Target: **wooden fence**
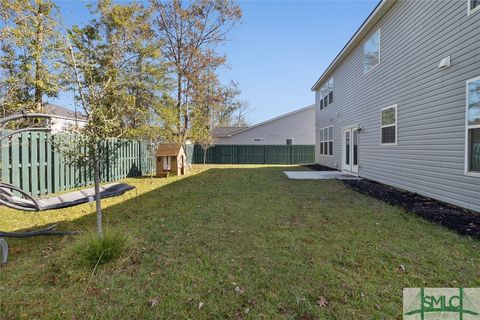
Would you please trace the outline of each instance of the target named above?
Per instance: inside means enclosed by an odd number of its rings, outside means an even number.
[[[2,141],[1,150],[1,181],[10,183],[35,196],[47,194],[93,184],[93,173],[90,167],[73,165],[59,152],[52,147],[55,138],[45,133],[39,132],[25,132],[14,136],[9,140]],[[115,157],[106,160],[101,166],[101,180],[107,182],[135,176],[140,176],[154,171],[155,162],[145,143],[140,141],[123,139],[104,142],[109,150],[115,150]]]
[[[207,150],[206,163],[213,164],[306,164],[315,162],[315,145],[216,145]],[[193,163],[203,163],[204,153],[201,146],[195,144],[193,155]]]

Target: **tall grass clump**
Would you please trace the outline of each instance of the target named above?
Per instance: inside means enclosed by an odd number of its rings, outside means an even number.
[[[106,263],[117,258],[125,251],[128,246],[128,238],[121,232],[114,230],[108,230],[104,233],[103,237],[94,232],[86,234],[80,238],[76,248],[76,252],[79,256],[80,259],[89,265],[94,266]]]

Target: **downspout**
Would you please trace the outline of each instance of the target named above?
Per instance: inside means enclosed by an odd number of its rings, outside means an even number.
[[[359,179],[360,165],[361,161],[360,163],[360,137],[362,132],[363,134],[363,127],[357,124],[357,161],[357,171],[356,175],[357,179]]]

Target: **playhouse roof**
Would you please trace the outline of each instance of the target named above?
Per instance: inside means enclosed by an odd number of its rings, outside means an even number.
[[[156,155],[159,156],[175,156],[179,154],[183,149],[181,145],[176,144],[172,143],[168,143],[170,144],[160,144],[157,149]]]

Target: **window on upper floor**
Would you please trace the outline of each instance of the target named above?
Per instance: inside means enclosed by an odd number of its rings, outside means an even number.
[[[325,108],[329,104],[333,103],[333,78],[330,78],[319,91],[319,100],[320,108],[321,110]]]
[[[480,10],[480,0],[467,0],[468,2],[468,12],[469,14],[474,12]]]
[[[466,117],[467,115],[466,124],[466,135],[467,139],[466,144],[466,155],[467,159],[466,164],[466,172],[471,173],[480,174],[480,77],[467,81],[467,106]]]
[[[286,141],[286,145],[292,145],[293,143],[293,138],[287,138]]]
[[[320,150],[320,154],[323,155],[333,155],[333,131],[334,133],[333,126],[332,126],[320,129],[320,135],[319,139],[320,145],[319,143]]]
[[[397,104],[392,106],[381,109],[381,144],[397,144]]]
[[[380,63],[380,30],[378,30],[366,41],[363,47],[364,55],[364,72],[366,73],[372,69]]]

